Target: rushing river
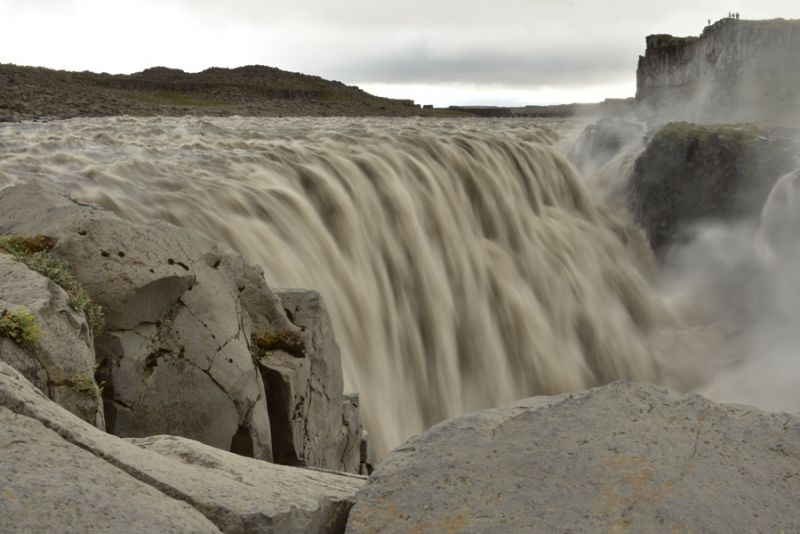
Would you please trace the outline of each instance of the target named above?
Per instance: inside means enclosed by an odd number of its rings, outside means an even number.
[[[135,222],[163,219],[226,243],[263,268],[271,286],[316,288],[325,298],[342,351],[346,388],[360,393],[362,412],[379,453],[446,417],[481,408],[502,405],[527,396],[577,390],[623,378],[689,388],[700,386],[709,370],[695,362],[686,328],[646,278],[653,264],[642,235],[624,215],[605,205],[564,156],[558,141],[568,126],[561,122],[346,119],[146,119],[118,118],[77,120],[39,124],[0,125],[0,187],[19,182],[55,183],[82,201],[98,203]]]

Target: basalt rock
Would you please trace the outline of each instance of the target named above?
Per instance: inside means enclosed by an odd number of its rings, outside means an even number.
[[[800,489],[800,415],[766,413],[749,407],[713,403],[696,394],[681,394],[655,386],[618,382],[582,393],[528,399],[511,408],[482,411],[447,421],[412,439],[385,457],[357,497],[347,525],[347,533],[378,532],[507,532],[800,532],[800,513],[796,504]]]
[[[229,532],[333,533],[342,531],[354,494],[364,483],[364,477],[277,465],[233,454],[180,437],[164,436],[125,440],[105,433],[84,422],[48,400],[12,368],[0,362],[0,476],[0,529],[4,532],[36,532],[55,529],[66,532]]]
[[[302,345],[292,350],[290,341],[284,340],[279,336],[270,338],[273,348],[266,341],[258,359],[266,385],[271,425],[273,429],[273,450],[277,462],[291,465],[315,467],[351,472],[361,472],[361,429],[357,396],[344,396],[340,352],[334,337],[330,318],[318,293],[310,290],[288,289],[276,291],[289,318],[303,330]],[[254,338],[263,340],[269,333],[260,332],[254,323]]]
[[[95,356],[92,336],[85,314],[71,308],[67,293],[53,281],[38,273],[33,271],[10,255],[0,251],[0,313],[5,314],[29,313],[34,322],[28,327],[35,329],[35,339],[27,343],[0,334],[0,359],[15,368],[46,395],[77,416],[101,428],[105,428],[103,406],[98,385],[95,380]]]
[[[628,205],[635,219],[645,230],[655,251],[683,240],[694,224],[704,221],[730,221],[758,216],[771,188],[780,177],[798,167],[798,145],[793,131],[761,128],[750,125],[698,125],[686,123],[670,123],[656,131],[637,160],[629,183]]]
[[[192,232],[164,223],[145,225],[127,222],[104,210],[79,204],[39,186],[17,186],[0,191],[0,233],[52,236],[57,242],[49,253],[67,264],[77,279],[104,309],[106,318],[105,332],[96,339],[97,354],[103,381],[108,430],[120,436],[137,437],[168,433],[196,439],[213,446],[262,459],[271,459],[271,440],[263,382],[251,356],[249,325],[239,299],[238,282],[243,275],[233,253]]]
[[[755,121],[773,124],[794,125],[800,117],[800,99],[797,91],[800,69],[800,57],[795,53],[800,43],[800,20],[742,20],[725,18],[707,26],[699,37],[676,37],[669,35],[651,35],[647,37],[645,54],[638,61],[636,99],[640,116],[699,122],[722,122]]]

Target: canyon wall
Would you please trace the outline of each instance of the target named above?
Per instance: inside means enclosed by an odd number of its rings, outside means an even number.
[[[722,19],[706,27],[699,37],[674,37],[670,35],[651,35],[646,38],[647,48],[644,56],[640,56],[637,71],[637,99],[640,109],[647,118],[660,117],[705,122],[726,122],[742,120],[782,124],[796,124],[800,115],[800,99],[797,88],[800,77],[800,57],[796,52],[800,45],[800,21],[779,19],[755,21],[732,19]]]

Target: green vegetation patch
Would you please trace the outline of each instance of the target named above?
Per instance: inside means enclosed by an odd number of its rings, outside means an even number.
[[[701,125],[684,122],[676,122],[665,125],[653,138],[653,143],[660,143],[693,142],[704,143],[710,141],[718,142],[727,145],[732,144],[739,145],[751,142],[766,135],[766,132],[751,124],[721,125]]]
[[[65,263],[51,256],[49,252],[55,244],[56,240],[47,236],[1,236],[0,241],[0,249],[5,251],[32,270],[47,277],[64,289],[68,296],[68,304],[76,311],[85,313],[93,333],[97,335],[104,329],[104,315],[101,307],[93,302],[83,287],[77,282]]]
[[[43,332],[34,315],[23,307],[19,307],[14,311],[3,310],[0,314],[0,336],[9,338],[21,346],[32,347],[36,342]]]
[[[184,107],[213,107],[226,106],[225,102],[214,100],[193,94],[184,92],[168,91],[156,91],[152,92],[136,91],[115,91],[118,96],[144,103],[158,105]]]
[[[102,390],[96,383],[92,377],[82,374],[76,374],[66,378],[65,384],[77,392],[89,394],[95,398],[100,398],[102,394]]]
[[[283,331],[261,337],[254,335],[251,338],[251,344],[253,356],[257,359],[263,357],[269,356],[271,351],[276,350],[281,350],[291,354],[297,357],[305,357],[305,344],[302,336],[296,334],[288,331]]]

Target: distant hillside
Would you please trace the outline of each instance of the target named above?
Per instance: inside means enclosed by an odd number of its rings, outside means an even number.
[[[647,37],[646,54],[639,58],[637,73],[637,103],[639,108],[668,118],[708,122],[712,121],[721,122],[744,120],[774,123],[797,123],[800,116],[800,20],[742,20],[726,18],[707,26],[699,37],[676,37],[669,35],[652,35]]]
[[[264,66],[247,66],[233,69],[211,68],[198,73],[187,73],[180,70],[158,67],[129,75],[117,75],[60,71],[42,68],[0,64],[0,120],[23,120],[39,118],[60,118],[125,115],[216,115],[278,116],[329,115],[354,116],[386,115],[393,116],[428,115],[442,112],[437,110],[422,110],[411,101],[380,98],[339,82]]]

